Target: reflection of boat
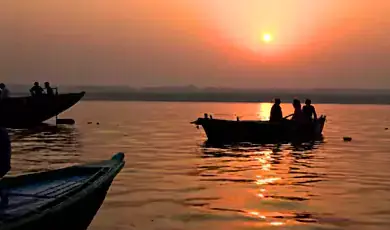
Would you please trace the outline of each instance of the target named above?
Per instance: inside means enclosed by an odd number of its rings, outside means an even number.
[[[49,96],[43,95],[44,96],[26,97],[18,97],[3,99],[0,103],[0,125],[10,128],[21,128],[34,126],[59,114],[63,112],[71,107],[77,103],[85,94],[85,92],[76,93],[62,94],[53,96]]]
[[[13,152],[22,153],[29,153],[33,152],[36,154],[40,149],[43,150],[53,152],[74,152],[80,145],[79,138],[79,134],[77,128],[72,126],[66,126],[52,125],[43,123],[28,129],[10,129],[9,133],[11,136],[11,140],[13,144]]]
[[[201,125],[206,133],[209,142],[223,143],[234,142],[246,142],[263,143],[285,141],[289,142],[291,141],[312,140],[321,137],[323,128],[326,121],[326,116],[322,116],[314,122],[306,124],[305,126],[297,126],[295,122],[290,120],[285,119],[280,122],[258,121],[249,121],[213,119],[207,117],[198,119],[192,123],[198,126]]]
[[[29,174],[15,177],[4,178],[0,183],[1,188],[7,188],[7,192],[9,199],[8,205],[0,209],[0,229],[19,230],[35,229],[46,230],[58,229],[59,230],[79,230],[87,228],[103,202],[107,192],[114,178],[124,166],[124,153],[118,153],[109,160],[100,162],[33,174]]]

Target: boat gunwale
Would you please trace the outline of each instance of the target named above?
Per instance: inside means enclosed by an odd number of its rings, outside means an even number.
[[[23,215],[19,216],[14,219],[9,219],[9,221],[1,221],[0,224],[5,226],[0,226],[2,230],[14,229],[25,225],[38,219],[44,218],[49,215],[71,206],[83,199],[94,192],[97,188],[102,187],[108,182],[109,186],[113,180],[120,171],[124,167],[125,163],[124,159],[115,159],[114,157],[110,160],[105,160],[94,163],[85,164],[81,165],[77,165],[65,168],[42,172],[40,173],[33,173],[20,176],[23,177],[29,177],[38,174],[42,175],[51,173],[54,171],[58,173],[66,169],[66,171],[78,168],[86,168],[93,167],[100,168],[106,167],[111,168],[106,173],[92,182],[87,182],[68,193],[61,195],[59,199],[61,199],[59,202],[56,198],[53,202],[58,201],[58,203],[53,205],[49,208],[43,209],[41,212],[37,211],[29,212]],[[108,162],[115,162],[114,164],[109,166],[104,165]],[[69,196],[68,197],[69,193],[73,193],[73,196]],[[119,155],[124,153],[118,153],[113,156]],[[107,190],[110,188],[108,186]]]
[[[68,96],[72,95],[74,96],[78,95],[81,96],[85,96],[86,92],[85,91],[81,91],[79,92],[74,92],[64,93],[60,93],[57,95],[51,96],[47,96],[49,95],[44,94],[41,96],[22,96],[24,95],[13,96],[8,98],[2,99],[5,100],[20,99],[24,99],[38,97],[43,97],[41,98],[48,97],[64,96]]]
[[[296,121],[289,119],[285,119],[280,122],[274,122],[267,120],[235,120],[219,119],[204,117],[199,117],[196,121],[189,122],[199,128],[201,125],[207,137],[207,141],[211,143],[225,144],[232,143],[248,142],[257,143],[291,142],[294,138],[289,134],[289,130],[293,130],[297,125]],[[310,140],[323,139],[323,131],[328,118],[325,114],[321,114],[316,121],[317,122],[311,124],[313,129],[314,133],[303,133],[302,137]],[[225,136],[227,134],[221,134],[222,130],[226,130],[230,129],[234,130],[238,130],[238,132],[246,132],[240,129],[250,129],[254,127],[257,129],[265,129],[260,131],[256,129],[256,135],[251,135],[255,138],[248,137],[248,135],[243,137],[231,135],[232,131],[228,131],[229,135]],[[278,129],[282,129],[282,133],[277,134],[271,137],[265,133],[274,128]],[[249,132],[253,134],[253,130]]]
[[[207,122],[211,121],[215,122],[238,123],[247,123],[264,124],[268,124],[266,125],[273,124],[280,124],[280,122],[267,120],[236,120],[230,119],[208,118],[200,117],[196,120],[189,123],[197,125],[203,125],[198,122],[202,122],[207,121]],[[317,120],[321,123],[325,123],[327,120],[327,116],[324,114],[317,118]],[[294,121],[290,119],[285,119],[285,117],[282,121],[282,122],[293,123]]]

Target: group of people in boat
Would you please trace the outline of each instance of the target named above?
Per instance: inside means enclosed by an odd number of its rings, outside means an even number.
[[[291,116],[292,116],[292,120],[293,120],[299,123],[306,123],[311,122],[317,120],[317,115],[316,111],[314,107],[311,103],[311,99],[306,99],[305,101],[305,105],[302,107],[299,99],[294,99],[293,101],[294,113],[288,116],[284,117],[283,116],[282,109],[280,105],[281,104],[281,100],[279,98],[275,98],[277,99],[274,99],[274,104],[271,109],[270,116],[270,121],[273,122],[278,122]]]
[[[44,88],[42,88],[39,84],[39,82],[35,82],[33,86],[30,90],[31,96],[41,96],[45,94],[46,95],[50,96],[54,96],[54,89],[51,87],[49,82],[45,82],[44,84]]]
[[[51,87],[49,82],[45,82],[44,84],[44,88],[42,88],[39,84],[39,82],[35,82],[30,91],[31,96],[39,96],[44,95],[53,96],[55,95],[54,90],[55,89]],[[10,98],[10,91],[6,86],[4,83],[0,83],[0,99]]]

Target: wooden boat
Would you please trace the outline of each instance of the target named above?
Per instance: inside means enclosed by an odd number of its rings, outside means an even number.
[[[33,96],[25,97],[13,97],[1,100],[0,103],[0,125],[4,127],[11,128],[26,128],[37,125],[63,112],[71,107],[77,103],[85,94],[85,92],[78,93],[61,94],[53,96],[49,96],[45,95],[32,97]]]
[[[112,157],[112,159],[95,163],[38,173],[6,178],[0,181],[0,187],[4,189],[4,187],[9,199],[8,205],[0,208],[0,230],[31,230],[35,229],[44,230],[79,230],[87,228],[103,202],[107,192],[113,180],[125,164],[123,153],[118,153]]]
[[[312,140],[322,136],[322,132],[326,121],[326,116],[322,116],[315,121],[304,126],[298,126],[294,121],[285,119],[280,122],[258,121],[242,120],[244,121],[235,120],[212,119],[207,116],[204,118],[199,118],[195,121],[191,122],[193,124],[202,126],[207,136],[209,142],[219,143],[242,142],[264,143],[287,142],[297,140]]]

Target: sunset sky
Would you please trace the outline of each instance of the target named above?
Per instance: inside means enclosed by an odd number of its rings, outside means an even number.
[[[49,80],[57,84],[150,86],[195,84],[199,86],[288,88],[307,87],[390,88],[390,1],[382,0],[239,0],[48,0],[5,0],[0,3],[0,80],[9,83],[26,83]]]

